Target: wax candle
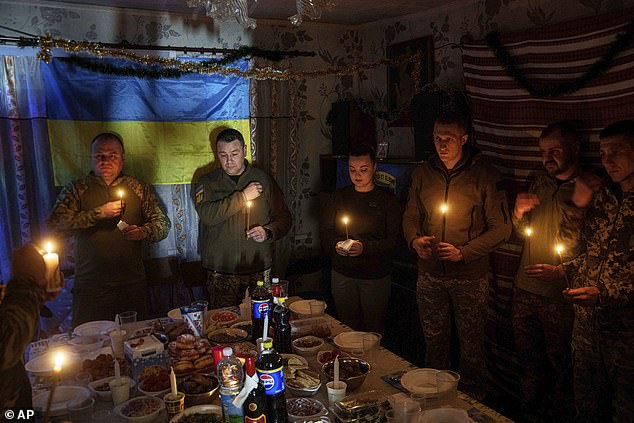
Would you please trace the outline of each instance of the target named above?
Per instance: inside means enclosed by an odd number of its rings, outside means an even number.
[[[114,362],[114,369],[116,384],[119,385],[121,384],[120,378],[121,378],[120,366],[118,361],[115,357]]]
[[[45,276],[47,283],[47,291],[52,292],[57,290],[58,284],[57,284],[59,264],[59,258],[58,254],[52,252],[53,246],[51,242],[47,242],[45,250],[47,251],[43,256],[46,268],[45,272]]]
[[[530,264],[532,263],[531,254],[531,241],[532,229],[530,228],[526,228],[525,233],[527,237],[528,258],[528,264]]]
[[[342,219],[345,226],[346,235],[346,239],[349,239],[348,226],[349,218],[346,216],[344,216],[343,219]]]
[[[335,358],[334,367],[334,386],[336,389],[339,385],[340,371],[339,365],[340,367],[338,356]]]
[[[60,374],[61,374],[64,357],[63,353],[60,352],[55,355],[53,368],[54,376],[49,395],[44,415],[44,422],[46,423],[50,422],[50,411],[56,388]]]
[[[448,204],[444,203],[440,205],[440,210],[442,214],[442,218],[441,241],[443,242],[445,241],[446,223],[446,217],[448,209]]]
[[[571,288],[563,260],[562,254],[564,250],[563,246],[559,244],[559,245],[556,246],[556,251],[559,256],[560,260],[560,264],[561,264],[564,275],[564,279],[566,284],[566,288],[569,289]]]
[[[170,378],[171,392],[173,396],[176,396],[177,394],[177,388],[176,377],[172,366],[170,374]]]
[[[248,231],[250,227],[250,214],[252,205],[252,201],[247,201],[247,217],[246,230]]]

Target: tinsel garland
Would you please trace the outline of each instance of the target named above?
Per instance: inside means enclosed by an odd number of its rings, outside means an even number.
[[[539,88],[532,85],[524,72],[519,69],[514,59],[508,50],[503,45],[501,39],[501,34],[496,31],[488,34],[486,38],[487,45],[491,48],[496,57],[502,64],[507,74],[532,95],[538,97],[557,97],[567,94],[571,94],[581,89],[594,80],[604,74],[613,66],[615,56],[628,47],[634,39],[634,19],[625,25],[625,30],[617,35],[616,40],[611,43],[605,55],[598,60],[579,78],[573,81],[569,81],[543,88]]]
[[[409,62],[413,63],[412,76],[415,92],[419,92],[422,88],[421,77],[421,52],[416,52],[409,55],[404,55],[394,59],[385,59],[374,62],[363,62],[341,67],[332,67],[305,71],[284,69],[280,70],[269,66],[253,68],[245,71],[232,67],[225,67],[225,59],[232,62],[240,58],[238,52],[230,57],[221,59],[223,61],[209,60],[200,62],[182,61],[177,59],[146,55],[139,55],[133,51],[123,48],[110,48],[94,42],[68,40],[48,36],[38,38],[39,49],[38,58],[46,62],[51,62],[53,48],[61,48],[71,53],[71,57],[62,59],[79,66],[99,73],[131,76],[145,78],[174,78],[186,73],[195,73],[218,74],[226,76],[234,76],[259,80],[299,80],[311,78],[330,76],[345,76],[382,66],[398,66]],[[102,58],[107,56],[122,59],[141,64],[146,66],[142,67],[120,66],[106,63],[94,58],[79,57],[78,53],[88,54]],[[280,51],[281,56],[285,52]]]

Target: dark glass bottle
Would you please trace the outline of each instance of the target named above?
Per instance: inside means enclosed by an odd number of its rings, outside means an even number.
[[[273,322],[274,333],[273,340],[274,349],[278,352],[282,354],[292,353],[291,334],[290,311],[286,305],[284,297],[280,297],[277,304],[274,309],[272,318]]]
[[[243,405],[244,419],[244,423],[267,423],[267,413],[265,389],[257,376],[254,378],[258,378],[258,386],[249,393]],[[253,377],[256,373],[254,357],[247,357],[245,361],[245,370],[248,377]]]
[[[264,350],[260,353],[256,362],[256,368],[258,376],[265,389],[267,409],[268,423],[286,423],[288,419],[285,394],[285,387],[283,369],[283,358],[273,348],[271,340],[264,341]]]

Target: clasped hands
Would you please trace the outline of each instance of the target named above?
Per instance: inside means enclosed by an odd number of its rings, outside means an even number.
[[[341,256],[348,256],[355,257],[359,256],[363,253],[364,247],[362,241],[353,240],[353,242],[349,249],[342,248],[338,242],[335,246],[336,253]]]
[[[113,200],[98,207],[100,211],[97,217],[98,220],[112,219],[121,216],[125,206],[125,202],[122,200]],[[125,240],[132,241],[139,241],[145,239],[145,234],[139,225],[129,225],[121,230]]]
[[[464,259],[464,257],[461,250],[452,244],[445,242],[440,242],[434,245],[432,242],[435,238],[435,236],[421,236],[413,240],[412,247],[420,258],[425,259],[431,259],[435,249],[438,260],[443,261],[458,262]]]

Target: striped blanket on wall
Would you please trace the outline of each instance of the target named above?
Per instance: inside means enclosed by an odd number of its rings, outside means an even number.
[[[599,165],[598,134],[602,128],[613,122],[634,117],[634,44],[617,56],[612,69],[577,92],[559,97],[538,98],[531,95],[508,75],[484,40],[465,46],[463,54],[464,77],[469,98],[475,133],[478,146],[509,180],[509,201],[513,202],[517,192],[525,190],[534,172],[542,170],[540,154],[536,143],[541,130],[550,123],[563,120],[575,124],[583,137],[582,165]],[[600,16],[502,36],[503,43],[533,86],[547,87],[578,78],[606,53],[608,47],[624,29],[634,12],[631,8],[616,15]],[[490,306],[493,311],[489,328],[489,364],[492,376],[492,384],[501,391],[517,395],[517,371],[510,318],[513,282],[519,259],[522,243],[515,237],[494,255]]]

